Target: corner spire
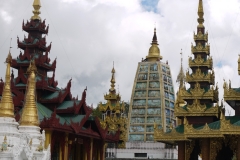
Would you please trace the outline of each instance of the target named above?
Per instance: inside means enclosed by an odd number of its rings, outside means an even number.
[[[10,68],[12,60],[12,57],[9,49],[9,53],[7,58],[6,59],[7,67],[6,69],[5,82],[3,90],[2,97],[0,104],[0,117],[14,117],[14,106],[12,98],[11,87],[11,83],[10,76],[11,78],[10,72]]]
[[[27,73],[29,74],[28,81],[27,89],[26,92],[25,101],[21,117],[20,122],[20,126],[39,126],[39,122],[37,109],[36,102],[36,93],[35,95],[36,87],[36,80],[35,82],[36,76],[37,68],[36,68],[34,60],[30,63],[28,70],[27,68]]]
[[[41,20],[41,17],[38,15],[42,12],[40,12],[41,4],[40,0],[34,0],[33,5],[34,11],[33,9],[33,14],[34,14],[31,18],[31,20]]]
[[[114,62],[113,63],[113,67],[111,72],[112,74],[111,80],[110,83],[111,81],[111,86],[110,90],[111,92],[115,91],[115,75]]]
[[[178,74],[176,82],[178,82],[180,84],[179,87],[180,88],[182,88],[184,84],[184,83],[186,80],[186,78],[183,70],[182,59],[182,48],[181,50],[181,54],[180,52],[181,56],[181,65],[179,74]]]
[[[151,45],[152,45],[149,49],[148,57],[147,55],[146,57],[147,61],[158,61],[162,59],[162,56],[160,56],[160,50],[158,46],[158,44],[156,32],[156,26],[154,29],[154,33]]]
[[[199,0],[198,10],[198,14],[199,18],[197,20],[199,24],[198,27],[204,27],[203,22],[204,24],[204,16],[203,18],[204,15],[203,4],[202,0]]]

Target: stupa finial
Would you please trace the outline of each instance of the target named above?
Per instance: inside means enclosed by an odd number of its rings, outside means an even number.
[[[115,75],[114,62],[113,63],[113,67],[111,72],[112,74],[111,80],[110,83],[111,81],[111,86],[110,91],[112,91],[110,92],[115,91]]]
[[[185,80],[186,82],[186,78],[183,70],[182,59],[182,48],[181,50],[181,54],[180,52],[181,56],[181,65],[179,74],[178,74],[176,82],[179,82],[180,86],[179,84],[179,88],[182,88],[184,85]]]
[[[41,4],[40,0],[34,0],[33,5],[34,11],[33,9],[33,14],[34,14],[31,18],[31,20],[41,20],[41,17],[38,15],[42,12],[40,12]]]
[[[11,77],[10,68],[12,60],[12,57],[9,49],[9,53],[7,58],[6,59],[7,67],[6,69],[5,82],[3,90],[2,97],[0,104],[0,117],[14,117],[14,106],[12,98],[11,87]]]
[[[198,27],[205,27],[203,26],[204,20],[204,16],[203,18],[204,15],[203,4],[202,0],[199,0],[198,10],[198,14],[199,18],[197,19],[199,24]]]
[[[39,122],[37,109],[36,102],[36,83],[35,78],[36,80],[36,75],[37,69],[35,65],[34,60],[30,63],[28,70],[27,68],[27,73],[29,74],[28,78],[28,82],[26,92],[25,101],[21,117],[20,122],[20,126],[39,126]]]

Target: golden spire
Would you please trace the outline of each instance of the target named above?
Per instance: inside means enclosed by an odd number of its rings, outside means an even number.
[[[112,74],[111,80],[110,83],[111,81],[111,85],[110,92],[111,92],[115,91],[115,87],[114,89],[115,85],[115,75],[114,62],[113,63],[113,67],[111,72]]]
[[[186,79],[183,69],[182,62],[182,48],[181,50],[181,54],[180,52],[181,56],[181,65],[179,74],[178,74],[176,82],[179,82],[180,86],[179,84],[179,89],[182,88],[184,83]]]
[[[204,15],[203,4],[202,0],[199,0],[198,13],[199,18],[198,19],[198,23],[199,23],[198,27],[202,27],[203,28],[204,27],[203,22],[204,24],[204,20],[203,15]]]
[[[40,0],[34,0],[33,5],[34,11],[33,9],[33,14],[34,14],[31,18],[31,20],[41,20],[41,17],[38,15],[42,12],[40,12],[41,5]]]
[[[9,52],[8,57],[6,59],[7,67],[6,69],[5,82],[3,90],[2,97],[0,105],[0,117],[14,117],[14,106],[12,98],[11,87],[10,72],[10,68],[12,60],[12,57],[10,51]]]
[[[29,73],[28,82],[28,83],[26,91],[25,101],[21,117],[20,122],[20,126],[39,126],[38,114],[37,110],[36,101],[36,96],[35,92],[36,88],[36,81],[35,83],[37,69],[35,65],[34,59],[30,64],[28,69],[27,70],[28,75]]]
[[[158,43],[156,33],[156,28],[154,28],[154,34],[151,45],[152,45],[149,49],[148,57],[147,55],[146,57],[147,61],[154,61],[161,60],[162,58],[162,56],[160,56],[160,50],[158,46]]]

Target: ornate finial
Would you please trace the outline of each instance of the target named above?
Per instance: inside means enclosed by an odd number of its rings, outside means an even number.
[[[149,48],[149,52],[147,57],[146,55],[146,60],[149,61],[157,61],[162,59],[162,56],[160,56],[160,50],[158,46],[158,44],[156,32],[156,26],[154,29],[154,33],[151,45],[153,45]]]
[[[26,92],[25,101],[23,109],[22,114],[20,121],[20,126],[39,126],[39,122],[37,109],[36,104],[36,75],[37,69],[35,65],[34,61],[31,61],[29,68],[27,69],[27,73],[29,74],[28,78],[28,82]]]
[[[179,88],[182,88],[183,87],[186,80],[186,78],[183,70],[182,59],[182,48],[181,50],[181,54],[180,52],[181,56],[181,65],[179,74],[178,74],[176,82],[179,82],[180,86],[179,84]]]
[[[41,5],[40,0],[34,0],[33,5],[34,11],[33,9],[33,14],[34,14],[31,18],[31,20],[41,20],[41,17],[38,15],[42,12],[40,12]]]
[[[12,98],[11,87],[11,73],[10,68],[12,60],[12,57],[10,51],[9,52],[8,57],[6,59],[7,67],[6,69],[5,82],[3,90],[2,97],[0,105],[0,117],[14,117],[14,106]]]
[[[114,62],[113,63],[113,67],[111,73],[112,73],[112,77],[110,83],[111,81],[111,86],[110,90],[111,92],[115,91],[115,87],[114,89],[115,85],[115,75]]]
[[[205,27],[203,25],[204,21],[204,17],[203,19],[204,13],[203,8],[203,4],[202,0],[199,0],[198,13],[198,17],[199,15],[198,21],[199,25],[197,26],[201,27]]]

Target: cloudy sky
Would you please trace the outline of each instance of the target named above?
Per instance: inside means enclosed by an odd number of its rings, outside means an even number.
[[[49,33],[47,36],[47,43],[53,42],[50,56],[53,61],[57,56],[57,64],[56,77],[59,83],[59,87],[64,88],[71,77],[73,78],[72,85],[72,92],[73,96],[80,96],[85,86],[88,86],[87,99],[87,103],[95,107],[100,101],[104,101],[103,94],[107,92],[110,87],[110,81],[112,65],[114,60],[116,75],[116,85],[119,90],[123,100],[127,102],[130,100],[132,87],[138,62],[147,55],[153,34],[154,23],[156,25],[159,44],[164,63],[167,59],[171,67],[173,79],[175,82],[180,66],[180,53],[182,47],[183,51],[183,62],[185,70],[188,68],[188,57],[191,56],[191,42],[193,42],[193,32],[196,31],[198,0],[92,0],[41,0],[42,5],[41,12],[42,19],[46,19],[46,23],[50,25]],[[240,86],[240,78],[237,71],[237,61],[240,50],[240,18],[239,14],[240,8],[240,0],[204,0],[205,22],[206,29],[209,33],[209,41],[211,48],[211,54],[214,60],[214,67],[216,75],[216,80],[220,89],[220,99],[222,99],[222,90],[223,79],[231,79],[233,88]],[[33,0],[1,0],[0,11],[0,58],[2,61],[0,64],[0,76],[4,77],[5,71],[4,61],[8,52],[10,44],[10,40],[12,37],[12,53],[13,57],[17,57],[20,51],[17,47],[17,35],[22,40],[27,33],[22,31],[21,25],[23,20],[31,19],[32,13],[32,4]],[[177,84],[175,84],[175,91],[177,88]]]

